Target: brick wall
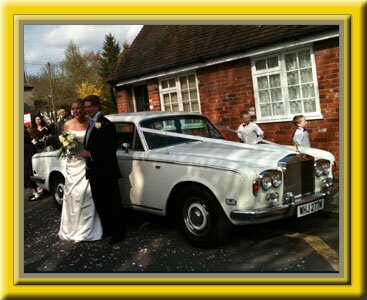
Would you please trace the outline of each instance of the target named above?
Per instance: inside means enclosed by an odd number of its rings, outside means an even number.
[[[125,112],[129,112],[129,107],[128,102],[129,104],[128,97],[128,92],[126,89],[118,88],[117,91],[116,96],[117,108],[119,113]]]
[[[155,79],[148,81],[147,85],[149,100],[150,110],[153,111],[161,111],[161,107],[159,91],[158,81]]]
[[[201,107],[201,112],[206,115],[215,123],[220,123],[236,130],[240,123],[240,111],[249,110],[255,106],[250,63],[250,59],[243,59],[197,70]],[[308,128],[312,147],[328,150],[335,155],[338,167],[339,157],[339,53],[338,38],[315,43],[314,48],[321,109],[323,119],[310,121]],[[271,141],[288,145],[292,144],[292,139],[295,129],[294,125],[289,122],[259,124],[265,132],[265,138]],[[153,79],[147,83],[151,110],[161,110],[157,80]],[[132,111],[127,104],[128,96],[124,89],[119,89],[117,95],[118,106],[119,112]],[[236,135],[224,133],[228,139],[236,140]]]
[[[237,129],[239,122],[239,115],[241,111],[254,105],[254,100],[251,74],[250,61],[245,59],[201,69],[197,71],[197,75],[199,83],[199,88],[202,113],[206,115],[215,122],[221,122],[229,127]]]

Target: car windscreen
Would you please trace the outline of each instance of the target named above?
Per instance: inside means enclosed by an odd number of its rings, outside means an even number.
[[[140,126],[144,128],[153,129],[163,131],[204,137],[209,138],[223,139],[222,135],[217,130],[213,124],[206,118],[201,116],[167,116],[146,120],[141,122]],[[150,149],[159,148],[181,143],[186,143],[192,141],[188,138],[176,137],[167,136],[148,132],[144,132],[145,138]]]

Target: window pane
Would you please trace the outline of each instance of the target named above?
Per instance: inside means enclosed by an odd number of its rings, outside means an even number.
[[[300,68],[309,67],[311,66],[311,61],[310,52],[309,50],[305,50],[298,53],[299,57],[299,62]]]
[[[294,87],[289,87],[288,90],[289,95],[289,99],[299,99],[300,97],[299,86],[292,86]]]
[[[179,107],[177,102],[176,104],[172,104],[172,111],[179,111]]]
[[[278,67],[278,58],[276,57],[270,57],[272,58],[268,58],[267,61],[268,68],[273,68]]]
[[[283,103],[276,103],[272,105],[273,107],[273,113],[274,117],[276,115],[284,115],[284,110]]]
[[[169,79],[169,87],[175,87],[176,86],[176,82],[175,78],[171,78],[173,79]]]
[[[299,83],[298,77],[298,73],[297,71],[295,72],[288,72],[287,75],[287,81],[288,85],[294,85]]]
[[[281,86],[280,81],[280,74],[276,74],[274,75],[270,75],[269,78],[270,83],[270,87],[279,87]]]
[[[261,103],[265,103],[270,102],[269,93],[267,90],[265,91],[259,91],[260,104]]]
[[[264,89],[268,88],[268,81],[267,76],[261,76],[263,77],[259,77],[257,78],[258,82],[258,88],[260,89]]]
[[[178,101],[177,97],[177,93],[172,93],[170,94],[171,96],[171,103],[177,103]]]
[[[182,90],[183,89],[188,89],[188,85],[187,83],[186,76],[184,77],[180,77],[180,82]]]
[[[261,116],[265,117],[270,116],[271,116],[271,112],[270,105],[262,105],[260,106],[261,112]]]
[[[291,103],[290,101],[290,106],[291,114],[297,114],[302,113],[302,108],[301,101],[292,101]]]
[[[301,75],[301,82],[304,83],[313,82],[312,73],[312,72],[311,68],[303,70],[300,71]]]
[[[164,89],[168,88],[168,82],[169,81],[165,80],[161,82],[162,86],[162,89]]]
[[[191,112],[190,102],[185,102],[184,101],[183,106],[184,111],[189,112]]]
[[[266,68],[266,63],[265,59],[261,59],[263,60],[259,60],[255,62],[255,66],[257,71],[261,70],[265,70]]]
[[[190,96],[191,100],[196,100],[198,98],[197,95],[197,91],[196,90],[192,90],[191,92],[190,90]]]
[[[163,97],[163,102],[165,105],[170,103],[170,99],[169,94],[164,94]]]
[[[189,92],[187,91],[183,91],[182,94],[183,101],[186,101],[190,100],[189,96]]]
[[[192,111],[195,112],[199,112],[199,103],[195,101],[196,102],[192,102]]]
[[[171,106],[169,105],[164,105],[165,112],[166,111],[171,111]]]
[[[302,85],[302,98],[310,98],[315,96],[314,89],[314,88],[313,84],[305,84],[307,85]]]
[[[196,84],[195,75],[192,75],[188,76],[189,83],[189,87],[192,88],[196,88]]]
[[[282,101],[282,93],[280,88],[276,89],[272,89],[271,92],[271,98],[272,102],[277,102]]]
[[[314,97],[313,99],[310,99],[304,100],[304,107],[305,113],[314,112],[316,111],[316,105]]]
[[[286,54],[285,56],[286,70],[293,70],[297,69],[297,67],[296,54],[294,53],[290,53],[292,54]]]

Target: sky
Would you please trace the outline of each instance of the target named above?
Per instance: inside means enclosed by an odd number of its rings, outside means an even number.
[[[95,52],[101,50],[105,39],[105,35],[109,33],[113,34],[120,47],[126,40],[130,45],[142,27],[142,25],[24,25],[24,61],[25,71],[27,75],[33,75],[39,73],[42,68],[47,62],[54,63],[58,63],[64,59],[64,52],[71,40],[75,43],[81,53],[93,51]]]

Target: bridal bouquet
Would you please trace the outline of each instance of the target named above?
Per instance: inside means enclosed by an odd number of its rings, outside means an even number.
[[[61,156],[65,156],[70,150],[76,147],[77,143],[77,139],[75,135],[70,131],[66,132],[64,132],[60,135],[59,136],[59,141],[60,141],[62,145],[60,155],[59,153],[59,157]]]

